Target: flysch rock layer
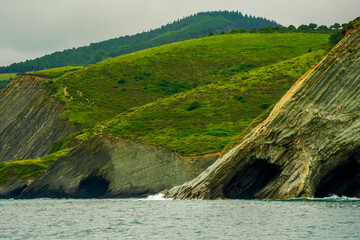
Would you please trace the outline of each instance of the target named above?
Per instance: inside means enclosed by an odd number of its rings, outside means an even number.
[[[300,79],[294,85],[277,104],[267,119],[249,133],[242,142],[219,159],[205,171],[193,180],[164,192],[167,197],[183,199],[251,198],[270,199],[280,199],[302,197],[325,197],[331,194],[360,197],[360,29],[356,28],[346,35],[318,65],[309,71]]]
[[[23,198],[35,198],[42,197],[61,198],[65,197],[80,198],[141,197],[156,193],[164,189],[181,184],[188,180],[192,179],[205,169],[205,164],[212,163],[218,158],[218,155],[211,155],[194,158],[186,158],[166,148],[139,141],[127,140],[114,136],[104,135],[102,136],[97,136],[85,142],[71,151],[67,155],[60,158],[52,165],[43,174],[24,190],[21,193],[18,197]]]
[[[49,79],[28,75],[23,75],[15,79],[4,89],[0,93],[0,162],[6,161],[10,161],[17,158],[27,159],[38,158],[46,154],[50,149],[52,143],[69,135],[76,130],[74,126],[68,122],[64,116],[65,106],[52,98],[47,98],[47,92],[42,87],[43,83]]]

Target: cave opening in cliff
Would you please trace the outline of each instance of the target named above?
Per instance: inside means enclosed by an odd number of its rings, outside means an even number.
[[[105,179],[99,176],[93,176],[85,179],[80,182],[78,189],[78,194],[77,194],[79,198],[98,198],[104,196],[105,194],[108,190],[109,182]]]
[[[237,173],[229,182],[223,189],[224,197],[232,199],[252,199],[256,198],[255,194],[262,189],[272,180],[280,174],[281,170],[277,165],[269,163],[263,159],[258,159],[246,168]]]
[[[353,156],[348,162],[328,172],[320,181],[315,190],[314,197],[319,198],[327,197],[335,195],[339,196],[356,197],[360,197],[360,162],[355,160]]]

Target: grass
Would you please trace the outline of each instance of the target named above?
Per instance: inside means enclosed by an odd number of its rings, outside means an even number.
[[[157,47],[107,60],[63,75],[53,80],[52,86],[46,86],[54,92],[54,97],[66,103],[66,115],[71,122],[79,124],[85,127],[91,127],[100,122],[108,120],[122,112],[129,111],[133,108],[176,94],[214,83],[222,84],[228,82],[237,75],[255,69],[305,54],[310,48],[314,52],[323,48],[327,42],[328,34],[301,33],[286,33],[256,34],[244,33],[242,34],[227,34],[201,38]],[[45,71],[46,76],[58,76],[49,72],[50,70]],[[199,107],[188,112],[198,112]],[[45,74],[41,71],[35,74]]]
[[[67,66],[63,67],[47,69],[31,73],[28,74],[39,76],[51,78],[57,78],[67,73],[75,71],[83,67],[81,66]]]
[[[253,120],[263,113],[271,110],[270,106],[276,103],[292,85],[292,84],[324,56],[326,52],[322,49],[298,57],[260,68],[251,70],[247,72],[234,75],[230,80],[204,85],[188,91],[170,96],[133,109],[121,114],[105,123],[97,126],[99,131],[117,134],[130,139],[138,139],[167,147],[185,155],[196,155],[221,151],[229,142],[238,141],[242,137],[238,135],[250,125],[255,126]]]
[[[16,77],[16,73],[0,73],[0,81],[7,81],[11,79],[11,78],[15,78]]]
[[[0,91],[3,87],[4,89],[12,79],[16,77],[16,73],[1,73],[0,76]]]
[[[25,178],[32,180],[36,179],[40,174],[59,158],[64,155],[68,153],[71,149],[70,148],[65,150],[50,154],[38,159],[29,159],[25,160],[19,159],[12,161],[0,162],[0,185],[6,184],[13,179],[20,178],[24,179]]]

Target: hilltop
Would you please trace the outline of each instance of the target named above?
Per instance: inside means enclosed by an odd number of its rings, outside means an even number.
[[[0,67],[0,73],[5,73],[22,72],[73,65],[80,65],[84,66],[90,64],[109,58],[141,50],[174,42],[201,37],[210,33],[216,34],[242,28],[248,30],[261,27],[270,26],[280,26],[275,22],[264,18],[245,15],[239,12],[218,11],[212,12],[202,12],[180,19],[156,29],[140,33],[130,36],[124,36],[96,43],[92,43],[88,46],[69,49],[59,52],[52,53],[36,59],[18,63],[14,63],[9,66]]]

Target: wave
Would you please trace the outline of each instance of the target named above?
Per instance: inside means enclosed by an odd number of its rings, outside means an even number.
[[[173,200],[173,198],[165,198],[165,195],[161,193],[155,195],[151,195],[144,199],[145,200]]]
[[[274,200],[276,201],[308,201],[327,202],[360,202],[360,198],[343,196],[340,197],[340,196],[334,194],[330,196],[322,198],[305,197],[299,198],[284,199]],[[273,200],[267,200],[270,201],[275,201]]]

